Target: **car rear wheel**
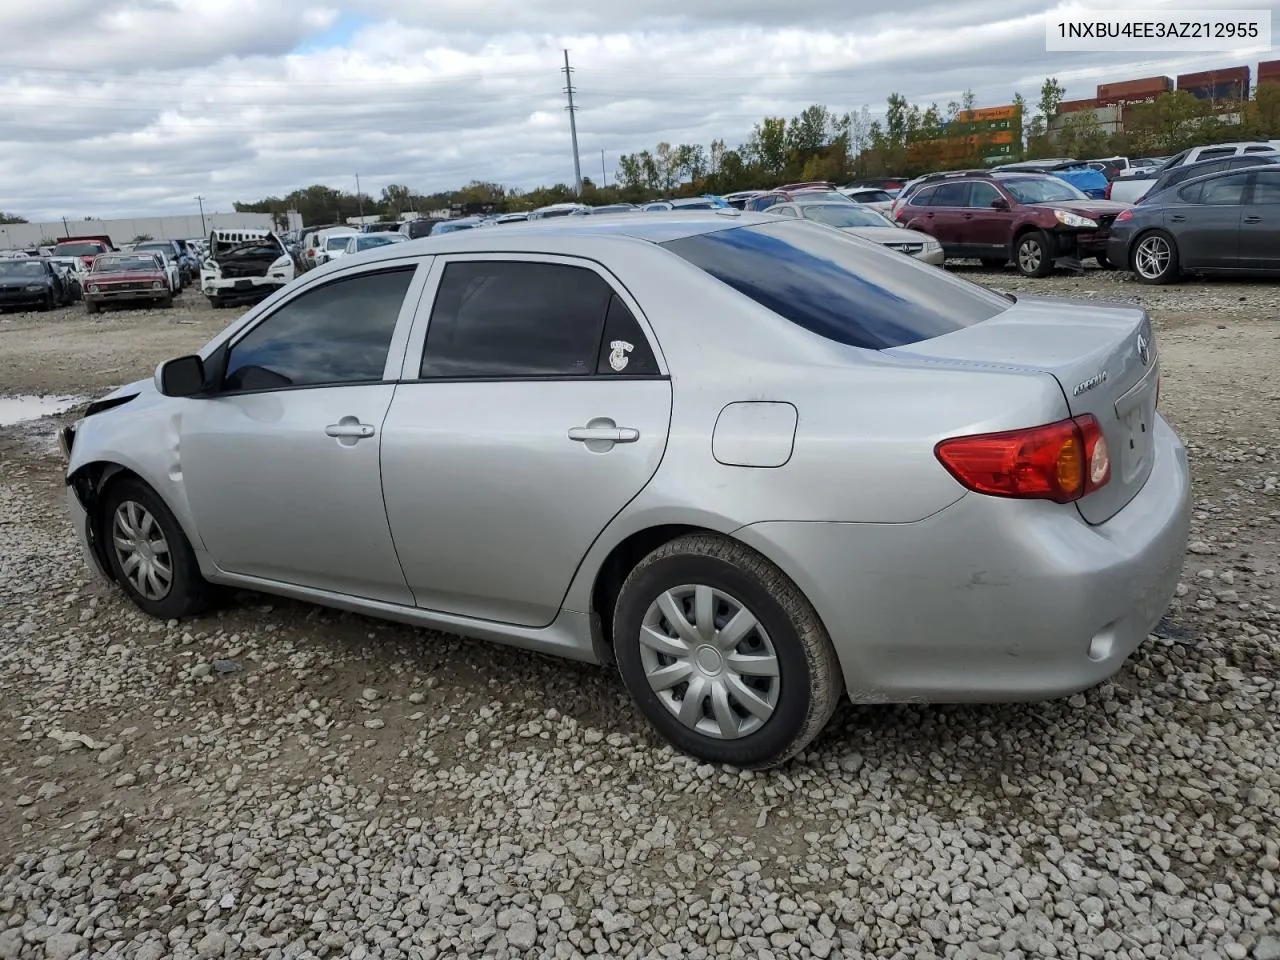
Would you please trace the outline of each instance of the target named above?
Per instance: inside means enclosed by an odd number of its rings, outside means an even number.
[[[622,586],[614,611],[614,646],[620,673],[635,702],[661,735],[683,752],[703,760],[746,768],[764,768],[783,763],[803,749],[827,724],[844,689],[833,646],[815,611],[794,583],[757,552],[724,536],[698,534],[679,538],[653,551],[633,569]]]
[[[97,302],[85,300],[86,313],[91,314],[95,314],[99,312],[100,306]]]
[[[1036,230],[1022,235],[1016,242],[1015,261],[1020,272],[1025,276],[1040,278],[1048,275],[1053,271],[1052,240],[1045,232]]]
[[[192,549],[176,518],[150,487],[132,476],[112,482],[100,500],[98,533],[115,579],[136,606],[149,615],[163,619],[177,619],[198,613],[208,608],[213,600],[213,589],[201,575]]]
[[[1176,244],[1172,236],[1162,230],[1155,230],[1141,236],[1133,247],[1132,268],[1142,282],[1150,284],[1167,284],[1177,279],[1179,275],[1179,259]]]

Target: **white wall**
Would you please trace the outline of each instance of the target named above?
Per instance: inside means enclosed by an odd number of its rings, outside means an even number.
[[[9,249],[35,247],[44,237],[55,241],[67,235],[108,235],[116,246],[128,242],[136,236],[146,233],[156,239],[190,239],[204,237],[213,227],[271,229],[273,225],[270,214],[242,213],[227,213],[205,214],[203,227],[199,213],[192,216],[81,221],[73,220],[62,222],[0,225],[0,249]],[[302,227],[301,216],[295,211],[289,211],[289,229],[298,230]]]

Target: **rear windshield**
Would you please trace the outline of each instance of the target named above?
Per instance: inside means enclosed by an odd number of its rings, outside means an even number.
[[[867,349],[885,349],[930,339],[989,319],[1011,306],[1009,300],[978,285],[897,252],[820,225],[796,220],[781,220],[777,223],[727,229],[666,242],[661,245],[763,306],[811,332],[837,342]]]
[[[105,243],[94,241],[95,242],[72,243],[60,243],[54,246],[54,254],[72,256],[90,256],[102,253],[107,250]]]

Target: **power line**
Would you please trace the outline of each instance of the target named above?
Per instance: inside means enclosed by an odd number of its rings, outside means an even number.
[[[575,192],[577,196],[582,197],[582,181],[575,115],[576,111],[573,98],[574,88],[571,75],[573,71],[570,65],[568,49],[564,49],[564,65],[563,72],[566,78],[565,92],[568,100],[567,110],[569,114],[575,177]]]

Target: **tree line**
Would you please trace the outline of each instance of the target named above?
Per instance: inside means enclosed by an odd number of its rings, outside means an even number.
[[[915,146],[945,138],[948,127],[974,108],[974,94],[969,91],[945,106],[912,104],[900,93],[889,94],[883,118],[872,119],[868,109],[839,113],[822,104],[811,105],[793,117],[762,117],[742,144],[730,147],[722,138],[707,144],[662,144],[618,158],[616,183],[604,186],[584,177],[582,202],[598,204],[761,188],[802,180],[846,181],[856,177],[913,176],[932,171],[938,165]],[[1065,155],[1079,157],[1168,155],[1208,141],[1280,137],[1280,84],[1262,84],[1250,100],[1233,106],[1201,100],[1181,90],[1126,108],[1123,131],[1111,132],[1089,111],[1058,116],[1065,92],[1054,76],[1043,82],[1038,100],[1031,105],[1018,93],[1011,98],[1016,114],[1012,160]],[[513,212],[576,199],[571,185],[565,183],[524,191],[485,181],[474,181],[457,190],[421,195],[402,183],[384,187],[377,198],[314,184],[283,196],[234,205],[238,211],[272,213],[283,223],[285,210],[298,210],[306,223],[339,222],[362,213],[390,217],[459,205]],[[967,154],[953,157],[950,167],[980,166],[990,147],[986,135],[978,134]]]

